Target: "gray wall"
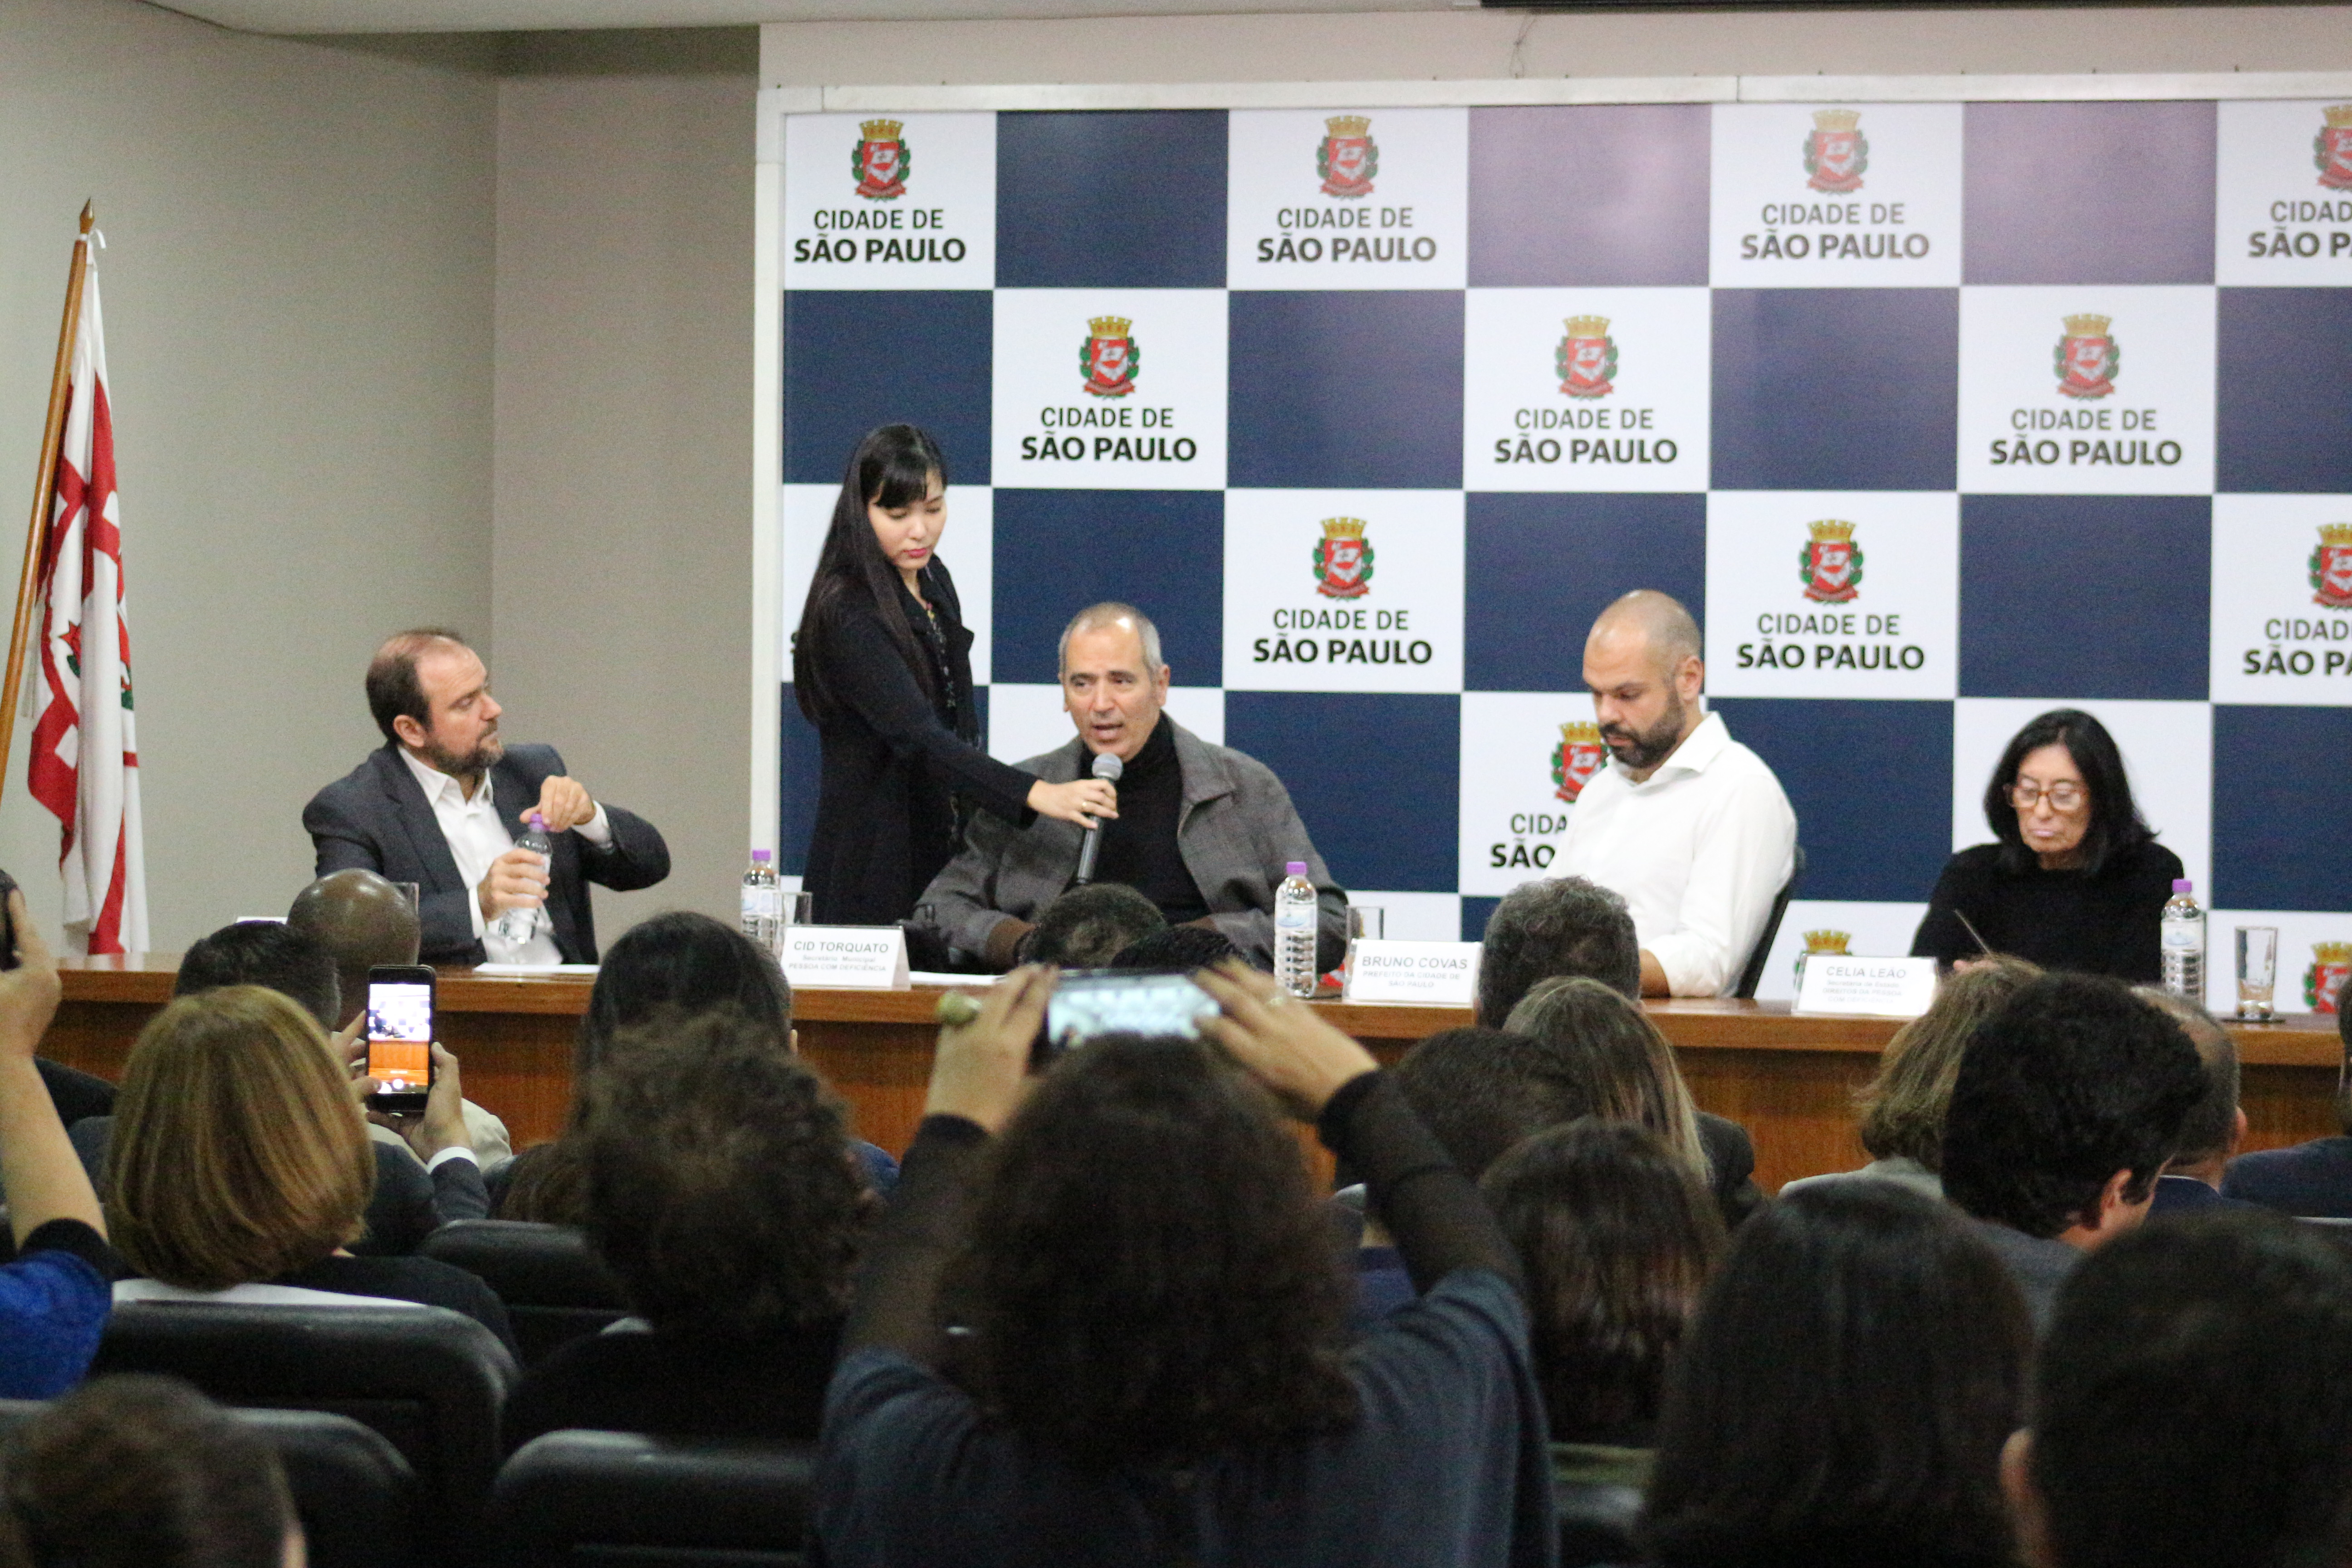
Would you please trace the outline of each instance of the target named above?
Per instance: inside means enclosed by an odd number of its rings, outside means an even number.
[[[494,593],[498,689],[514,735],[551,740],[591,789],[643,813],[663,829],[674,852],[671,881],[642,894],[595,893],[604,939],[658,908],[693,908],[732,919],[745,852],[750,733],[752,223],[756,34],[745,28],[692,33],[519,37],[502,58],[499,103]]]
[[[454,43],[390,53],[235,35],[128,0],[16,0],[0,10],[0,568],[13,583],[31,489],[76,213],[93,195],[108,241],[100,271],[118,441],[153,935],[168,950],[239,913],[281,911],[311,867],[297,814],[310,791],[352,766],[372,740],[357,676],[382,627],[431,618],[486,628],[490,606],[490,345],[495,90],[482,46]],[[0,860],[24,879],[43,923],[55,933],[57,827],[25,792],[27,728],[19,728],[0,800]]]

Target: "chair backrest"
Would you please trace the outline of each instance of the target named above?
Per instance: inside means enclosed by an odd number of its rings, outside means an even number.
[[[1560,1568],[1591,1568],[1600,1564],[1634,1563],[1643,1560],[1633,1533],[1643,1505],[1643,1492],[1633,1487],[1605,1483],[1561,1481],[1554,1486],[1559,1524]]]
[[[498,1477],[493,1513],[499,1563],[510,1568],[671,1568],[698,1563],[731,1568],[800,1568],[811,1517],[817,1462],[814,1445],[661,1438],[604,1431],[567,1430],[546,1434],[520,1448]]]
[[[1752,999],[1759,984],[1764,966],[1795,889],[1801,879],[1806,867],[1806,856],[1801,843],[1792,847],[1791,873],[1776,896],[1766,923],[1748,960],[1735,994],[1738,999]]]
[[[468,1317],[439,1308],[414,1306],[303,1306],[217,1302],[156,1301],[118,1304],[101,1342],[94,1372],[157,1372],[181,1376],[226,1405],[346,1415],[383,1436],[415,1472],[420,1506],[420,1556],[436,1563],[476,1559],[480,1526],[500,1456],[499,1416],[517,1373],[511,1355],[487,1328]]]
[[[310,1410],[241,1409],[234,1415],[269,1439],[278,1451],[307,1540],[307,1561],[316,1568],[413,1568],[427,1560],[418,1550],[419,1516],[415,1473],[407,1462],[381,1434],[345,1415]],[[0,1437],[11,1434],[47,1407],[41,1402],[0,1401]]]
[[[525,1366],[534,1364],[566,1342],[600,1331],[631,1311],[620,1286],[577,1227],[520,1221],[481,1219],[457,1221],[436,1228],[419,1247],[422,1254],[468,1270],[484,1279],[507,1305]]]

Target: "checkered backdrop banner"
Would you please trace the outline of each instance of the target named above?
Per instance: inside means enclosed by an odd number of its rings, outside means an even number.
[[[952,465],[944,558],[962,590],[992,752],[1016,761],[1064,742],[1055,639],[1074,610],[1104,597],[1136,602],[1161,626],[1180,722],[1266,762],[1285,781],[1334,875],[1402,937],[1476,938],[1497,897],[1550,865],[1597,752],[1580,650],[1601,606],[1636,586],[1675,594],[1705,623],[1709,706],[1780,774],[1810,860],[1760,992],[1785,997],[1807,931],[1842,932],[1855,953],[1904,952],[1945,858],[1990,836],[1980,801],[1998,751],[2025,719],[2059,704],[2088,708],[2117,735],[2145,813],[2213,906],[2218,1002],[2232,925],[2276,924],[2287,1006],[2352,954],[2352,837],[2339,821],[2352,720],[2352,108],[2316,100],[1671,103],[1666,105],[782,114],[772,247],[782,372],[775,637],[789,640],[847,453],[871,426],[903,419],[929,427]],[[782,689],[778,830],[783,868],[799,870],[814,809],[818,745]]]

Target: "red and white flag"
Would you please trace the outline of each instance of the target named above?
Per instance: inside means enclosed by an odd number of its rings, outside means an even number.
[[[69,935],[90,954],[143,952],[149,942],[128,624],[124,615],[120,505],[115,484],[115,456],[94,252],[85,250],[87,267],[71,361],[70,401],[58,462],[50,534],[41,575],[43,615],[29,782],[33,796],[60,820],[64,921]]]

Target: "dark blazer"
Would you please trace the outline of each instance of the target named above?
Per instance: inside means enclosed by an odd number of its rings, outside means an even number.
[[[2156,1184],[2149,1211],[2151,1217],[2162,1215],[2196,1213],[2214,1209],[2245,1209],[2262,1206],[2228,1196],[2203,1182],[2192,1177],[2162,1173]]]
[[[317,876],[358,867],[420,886],[421,963],[479,963],[486,955],[474,933],[470,909],[476,891],[463,884],[434,810],[396,747],[387,742],[344,777],[320,790],[303,809],[303,826],[314,840]],[[666,879],[670,868],[668,850],[659,832],[638,816],[604,801],[613,843],[601,850],[570,831],[552,835],[548,905],[560,957],[566,963],[595,963],[598,957],[587,881],[622,891],[649,887]],[[511,833],[521,833],[520,815],[537,803],[544,779],[565,773],[563,762],[552,746],[512,745],[489,772],[497,809]]]
[[[908,918],[923,891],[960,848],[955,795],[1024,827],[1035,817],[1025,800],[1034,777],[989,756],[980,744],[969,654],[973,637],[961,620],[960,601],[946,565],[936,559],[920,573],[924,592],[938,619],[950,689],[928,698],[874,608],[845,596],[819,646],[802,652],[823,662],[823,677],[840,710],[818,727],[821,748],[819,796],[803,878],[820,923],[888,924]],[[923,645],[929,616],[902,589],[901,604]]]
[[[2352,1219],[2352,1135],[2317,1139],[2294,1147],[2246,1153],[2231,1162],[2224,1173],[2222,1194],[2296,1216]]]

